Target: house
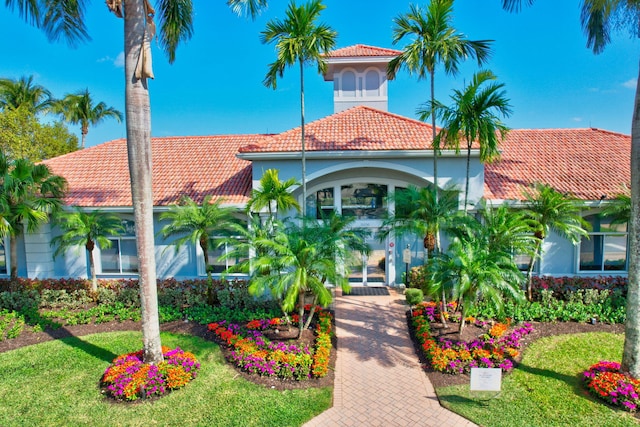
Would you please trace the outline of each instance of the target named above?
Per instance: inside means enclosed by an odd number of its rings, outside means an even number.
[[[388,112],[388,85],[385,66],[399,51],[357,45],[333,51],[328,57],[328,68],[324,78],[334,84],[334,114],[306,124],[307,213],[331,210],[356,217],[356,224],[374,232],[380,227],[384,213],[393,207],[388,205],[386,195],[409,185],[426,186],[433,184],[432,127],[428,124]],[[501,146],[501,159],[493,164],[481,164],[477,145],[471,151],[469,200],[472,208],[483,198],[494,204],[522,201],[522,190],[536,182],[548,183],[561,192],[571,193],[588,202],[585,216],[594,226],[590,239],[574,245],[554,234],[546,238],[544,258],[537,265],[539,274],[576,275],[627,274],[627,231],[624,226],[613,230],[596,215],[608,199],[620,191],[622,185],[630,181],[630,136],[592,128],[566,129],[512,130]],[[199,203],[208,194],[241,208],[266,169],[277,168],[282,180],[301,177],[300,127],[278,134],[227,135],[152,138],[155,230],[160,230],[159,215],[186,194]],[[128,232],[113,239],[113,246],[97,253],[98,277],[136,277],[137,262],[125,139],[120,139],[45,161],[54,173],[65,176],[70,186],[65,203],[92,209],[102,209],[119,213]],[[50,241],[59,231],[47,224],[39,233],[25,234],[19,245],[19,275],[30,277],[86,277],[89,273],[84,250],[53,259]],[[352,282],[398,284],[405,267],[402,250],[410,248],[412,266],[422,263],[422,238],[391,237],[381,242],[373,237],[369,240],[373,251],[351,275]],[[168,240],[156,236],[157,277],[191,278],[205,275],[203,257],[199,246],[186,246],[177,252]],[[439,159],[439,185],[465,187],[466,156],[445,149]],[[221,250],[211,255],[216,271],[221,271],[236,260],[218,261]],[[302,188],[297,188],[293,193],[302,204]]]

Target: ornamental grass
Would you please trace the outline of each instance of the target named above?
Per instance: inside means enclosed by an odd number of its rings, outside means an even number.
[[[149,398],[163,395],[171,391],[183,387],[196,377],[200,364],[192,353],[186,352],[179,348],[171,349],[162,345],[164,361],[156,365],[143,363],[143,350],[118,356],[105,371],[101,380],[103,391],[109,396],[117,400],[132,401],[141,398]]]

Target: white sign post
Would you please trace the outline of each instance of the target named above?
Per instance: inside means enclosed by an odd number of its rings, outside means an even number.
[[[470,391],[492,391],[497,392],[496,396],[501,392],[501,382],[502,370],[499,368],[471,368],[470,383]]]

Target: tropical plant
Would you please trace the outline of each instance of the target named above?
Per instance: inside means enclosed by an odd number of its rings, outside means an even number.
[[[163,360],[160,337],[158,309],[153,221],[153,194],[151,174],[151,113],[147,78],[153,78],[150,43],[155,33],[156,27],[153,21],[155,11],[147,0],[107,0],[107,6],[119,18],[126,16],[124,28],[126,129],[129,169],[136,230],[136,241],[139,258],[139,280],[142,311],[142,323],[144,362],[156,364]],[[43,30],[51,42],[64,38],[71,46],[89,39],[85,24],[86,1],[40,3],[22,0],[8,0],[5,4],[11,10],[17,8],[20,16],[29,23]],[[189,39],[192,33],[193,9],[191,0],[158,0],[160,30],[157,36],[161,47],[167,55],[170,63],[174,62],[178,44]],[[253,17],[267,4],[266,0],[228,0],[227,4],[238,14],[247,13]]]
[[[335,47],[337,33],[325,24],[316,24],[321,12],[325,7],[320,0],[313,0],[298,7],[294,0],[288,6],[285,20],[274,19],[268,22],[266,28],[261,34],[262,43],[276,43],[277,59],[270,65],[263,83],[268,87],[277,88],[277,76],[282,77],[285,69],[297,63],[300,69],[300,105],[301,129],[302,197],[303,201],[302,215],[306,216],[307,191],[306,174],[305,121],[304,80],[304,65],[315,62],[319,73],[323,73],[327,67],[323,56]]]
[[[67,249],[74,247],[84,246],[88,252],[89,258],[90,273],[92,280],[92,291],[97,293],[97,279],[93,251],[96,245],[102,248],[111,248],[112,242],[108,237],[120,235],[124,230],[121,218],[115,214],[99,210],[95,210],[88,212],[81,208],[76,206],[73,211],[60,211],[54,218],[55,223],[63,233],[52,239],[51,245],[58,247],[54,253],[54,257],[58,256]]]
[[[268,169],[263,175],[260,180],[259,187],[251,190],[251,195],[246,208],[248,212],[257,212],[267,207],[270,216],[277,218],[277,213],[281,211],[285,212],[293,208],[300,212],[300,206],[291,192],[290,189],[298,184],[294,177],[282,182],[278,176],[279,173],[277,169]],[[273,210],[275,207],[275,215]]]
[[[25,159],[10,160],[0,151],[0,214],[2,218],[4,235],[9,235],[10,241],[10,279],[17,279],[17,239],[22,233],[24,229],[30,233],[38,230],[40,226],[48,221],[51,214],[55,214],[60,209],[67,184],[65,178],[53,174],[45,164],[35,164]]]
[[[209,284],[207,293],[209,303],[213,305],[213,293],[209,252],[210,248],[218,246],[225,241],[224,237],[229,235],[236,220],[234,216],[238,209],[222,205],[223,199],[214,200],[210,194],[203,198],[202,204],[198,204],[188,196],[184,196],[179,204],[171,205],[168,210],[160,215],[160,221],[170,221],[162,227],[159,234],[165,237],[179,235],[174,241],[176,253],[186,242],[199,245],[202,250]]]
[[[394,19],[393,40],[394,45],[406,38],[411,38],[411,42],[405,46],[401,54],[388,63],[388,78],[394,78],[398,70],[403,66],[412,74],[417,74],[419,80],[428,76],[430,80],[430,99],[431,103],[435,102],[435,71],[437,66],[442,64],[446,74],[457,75],[459,63],[468,58],[475,58],[479,66],[483,65],[490,56],[490,40],[469,41],[464,34],[458,32],[451,24],[453,17],[453,0],[431,0],[425,9],[411,4],[409,12]],[[434,150],[433,169],[434,186],[438,189],[438,157],[440,150],[436,136],[436,118],[433,114],[431,118],[432,134],[432,146]],[[422,120],[429,119],[423,115]]]
[[[68,94],[61,100],[55,101],[52,107],[52,111],[63,116],[66,121],[72,124],[80,124],[82,137],[81,142],[81,148],[85,147],[86,136],[89,130],[89,125],[94,126],[100,123],[106,118],[113,118],[120,122],[123,120],[123,114],[119,111],[112,107],[108,107],[105,102],[100,102],[94,105],[94,101],[92,100],[88,89],[74,94]]]
[[[582,202],[571,195],[561,193],[548,184],[537,183],[530,189],[525,189],[523,193],[526,205],[524,212],[533,226],[532,230],[536,239],[535,256],[531,258],[528,269],[527,279],[527,296],[530,302],[532,298],[532,276],[535,260],[541,258],[544,239],[548,236],[549,232],[552,231],[576,244],[584,237],[588,237],[589,223],[585,221],[581,215]]]
[[[612,224],[627,224],[631,219],[631,198],[629,190],[626,186],[623,186],[623,192],[616,194],[613,199],[609,201],[602,210],[601,213],[603,216],[611,218]]]
[[[5,110],[23,108],[35,114],[45,112],[51,107],[52,101],[52,97],[51,92],[41,85],[34,84],[32,75],[28,77],[24,76],[17,80],[9,79],[0,79],[0,109]]]
[[[627,318],[625,330],[625,341],[622,362],[622,371],[629,372],[636,378],[640,378],[640,309],[640,243],[640,70],[639,68],[631,127],[631,216],[629,240],[629,292],[627,296]],[[625,0],[583,0],[581,7],[581,26],[587,37],[587,46],[596,54],[601,53],[611,40],[611,32],[616,31],[625,31],[633,37],[639,37],[639,29],[640,2]],[[518,11],[522,5],[523,0],[503,0],[503,9]],[[535,0],[525,0],[527,5],[533,4]]]
[[[534,224],[527,214],[521,210],[512,208],[506,203],[496,207],[487,204],[483,200],[480,212],[482,216],[481,223],[480,232],[476,236],[482,235],[485,242],[485,246],[488,251],[501,251],[516,254],[527,255],[531,257],[535,257],[535,252],[537,240],[531,231]]]
[[[467,213],[470,173],[470,159],[473,142],[478,142],[480,149],[480,162],[492,162],[499,157],[498,144],[505,138],[508,128],[500,120],[499,116],[508,117],[512,111],[503,89],[504,85],[493,82],[497,77],[490,71],[481,71],[475,73],[470,83],[462,90],[455,90],[451,97],[453,105],[448,107],[436,101],[432,102],[427,108],[418,111],[422,120],[433,115],[437,116],[442,119],[443,125],[442,129],[436,138],[439,142],[451,146],[459,153],[462,139],[466,144],[466,172],[464,209]]]
[[[453,296],[458,302],[458,306],[461,311],[460,331],[464,329],[466,316],[475,307],[479,299],[490,305],[499,313],[503,310],[505,301],[509,300],[522,301],[526,300],[520,286],[524,278],[514,261],[511,253],[498,250],[488,250],[482,239],[471,236],[466,239],[454,239],[446,252],[437,254],[429,265],[429,270],[431,275],[430,284],[437,289],[451,290]]]
[[[255,295],[261,295],[267,292],[282,302],[283,311],[291,311],[297,306],[300,326],[299,338],[315,312],[311,311],[305,323],[304,316],[305,296],[307,292],[314,294],[314,302],[326,307],[332,300],[331,292],[324,284],[329,283],[348,291],[347,271],[344,267],[350,252],[347,245],[354,246],[365,250],[355,232],[350,239],[343,239],[335,236],[351,232],[346,230],[335,230],[338,220],[332,225],[314,220],[302,218],[298,221],[287,221],[274,228],[277,232],[271,237],[258,239],[252,243],[255,247],[260,248],[259,255],[252,260],[249,291]],[[349,224],[346,220],[343,224]],[[344,242],[343,246],[338,242]]]

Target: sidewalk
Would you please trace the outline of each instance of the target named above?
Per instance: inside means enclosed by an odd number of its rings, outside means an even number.
[[[390,289],[390,296],[342,296],[340,291],[336,291],[335,311],[338,348],[335,377],[333,407],[306,423],[304,427],[355,426],[475,426],[471,422],[441,407],[431,384],[420,366],[407,330],[405,314],[404,296]]]

